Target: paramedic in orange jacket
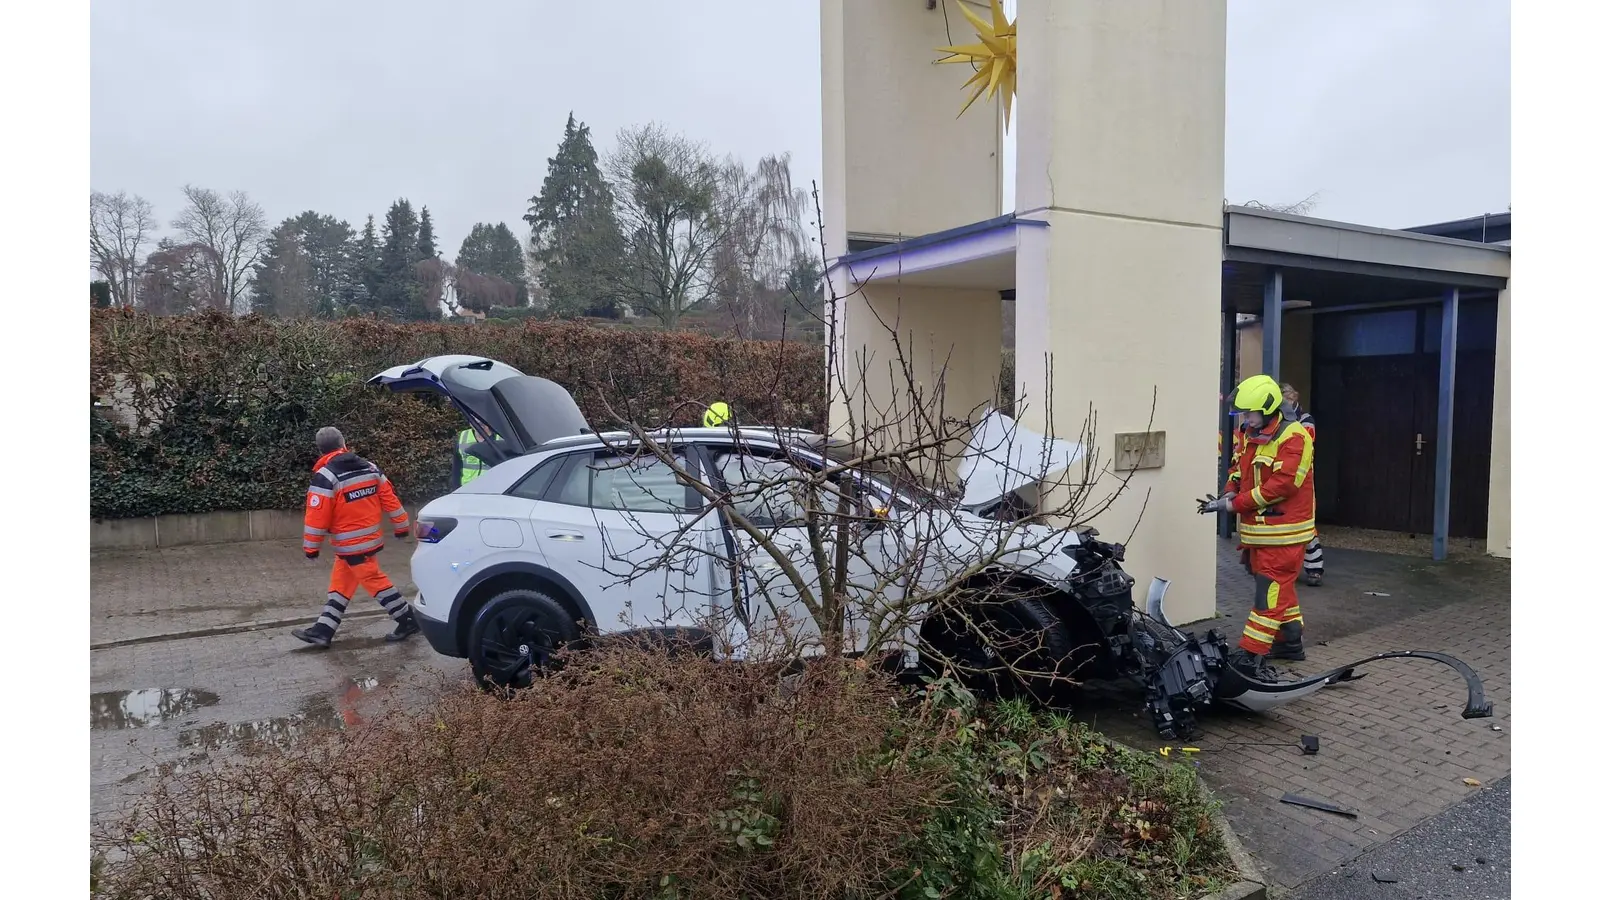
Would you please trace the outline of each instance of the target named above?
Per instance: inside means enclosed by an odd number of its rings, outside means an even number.
[[[410,535],[409,517],[385,475],[373,464],[349,451],[339,429],[325,426],[315,434],[319,457],[306,498],[303,550],[307,559],[317,559],[325,539],[335,555],[326,604],[320,617],[311,627],[291,632],[302,641],[326,648],[331,643],[357,587],[365,588],[395,620],[397,628],[386,639],[401,642],[420,630],[407,603],[374,558],[383,547],[386,523],[401,540]]]
[[[1244,656],[1238,668],[1257,672],[1266,658],[1304,660],[1303,623],[1295,588],[1308,543],[1315,534],[1314,443],[1305,427],[1282,416],[1282,393],[1275,380],[1263,375],[1244,380],[1233,395],[1233,412],[1241,424],[1238,452],[1223,497],[1201,501],[1201,512],[1232,512],[1239,516],[1239,533],[1246,566],[1256,581],[1254,607],[1247,620],[1240,643]]]

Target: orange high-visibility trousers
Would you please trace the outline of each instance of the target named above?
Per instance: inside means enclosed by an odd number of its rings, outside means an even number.
[[[392,618],[398,622],[409,612],[409,607],[389,577],[382,571],[373,555],[369,554],[353,562],[343,557],[335,559],[331,572],[326,605],[318,621],[336,632],[358,587],[364,588],[379,602]]]
[[[1243,630],[1239,646],[1249,654],[1266,655],[1285,624],[1303,622],[1298,601],[1296,584],[1304,559],[1306,547],[1303,543],[1285,546],[1256,546],[1243,548],[1246,567],[1255,579],[1254,605]]]

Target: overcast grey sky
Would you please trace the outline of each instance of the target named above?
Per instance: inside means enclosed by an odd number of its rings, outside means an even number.
[[[97,0],[91,11],[91,183],[96,190],[128,190],[150,198],[163,222],[177,214],[183,184],[251,192],[274,222],[308,209],[348,219],[355,227],[402,195],[432,209],[443,254],[451,258],[474,221],[506,222],[522,235],[526,199],[537,192],[570,108],[591,125],[602,153],[619,127],[656,119],[750,163],[765,153],[790,151],[797,182],[820,178],[819,36],[817,0],[680,0],[671,4],[638,0],[469,0],[453,7],[435,0],[276,0]],[[1399,228],[1505,209],[1510,196],[1509,0],[1233,0],[1230,4],[1226,192],[1229,201],[1293,202],[1320,190],[1319,216]]]

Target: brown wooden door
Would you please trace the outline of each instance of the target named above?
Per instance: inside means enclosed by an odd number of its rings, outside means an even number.
[[[1418,356],[1409,354],[1351,358],[1323,362],[1317,367],[1315,387],[1319,408],[1312,411],[1318,423],[1316,466],[1319,521],[1389,531],[1410,531],[1415,527],[1418,460],[1415,449],[1417,398],[1412,388],[1417,382]]]
[[[1318,317],[1313,412],[1318,422],[1317,459],[1318,519],[1326,523],[1412,534],[1431,534],[1433,522],[1439,368],[1439,306]],[[1455,537],[1485,537],[1488,514],[1488,487],[1493,403],[1495,298],[1463,300],[1457,360],[1452,458],[1450,534]]]
[[[1493,409],[1496,299],[1478,298],[1462,301],[1459,326],[1452,435],[1449,535],[1453,537],[1486,538]],[[1423,375],[1417,385],[1418,430],[1425,437],[1424,452],[1415,477],[1417,501],[1413,505],[1413,531],[1432,533],[1437,457],[1437,410],[1439,391],[1438,313],[1429,309],[1424,333],[1426,340],[1417,371]]]

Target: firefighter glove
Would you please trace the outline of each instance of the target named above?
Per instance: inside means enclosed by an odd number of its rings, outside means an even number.
[[[1203,499],[1197,499],[1197,512],[1201,514],[1226,512],[1230,510],[1235,495],[1231,492],[1219,497],[1209,494]]]
[[[318,559],[320,551],[318,550],[305,550],[305,556],[307,560],[314,560]]]

